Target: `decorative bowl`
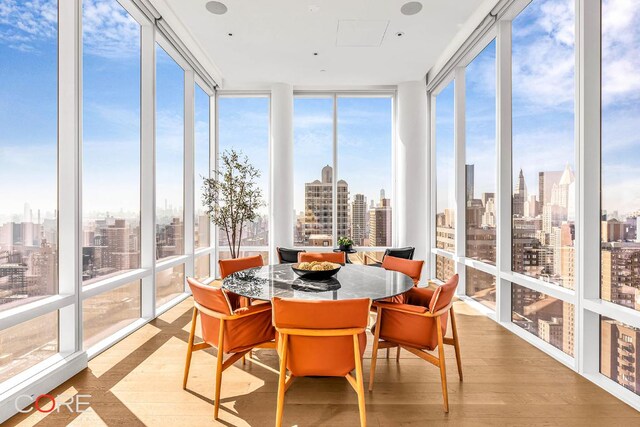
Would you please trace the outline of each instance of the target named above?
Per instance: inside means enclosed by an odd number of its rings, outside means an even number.
[[[304,270],[297,268],[300,263],[296,263],[291,265],[292,271],[303,279],[310,280],[325,280],[329,279],[333,276],[339,271],[341,267],[339,265],[337,268],[330,270]]]

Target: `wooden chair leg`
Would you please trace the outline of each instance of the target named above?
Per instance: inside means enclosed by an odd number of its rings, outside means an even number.
[[[220,402],[221,398],[221,384],[223,368],[223,359],[224,337],[224,321],[222,318],[220,321],[219,333],[218,348],[216,358],[217,358],[216,371],[215,395],[214,408],[214,419],[218,419],[218,415]]]
[[[398,344],[396,356],[396,361],[399,362],[400,360],[401,346],[399,345]]]
[[[183,389],[186,389],[190,367],[192,355],[195,336],[196,323],[198,310],[194,306],[192,317],[192,321],[188,343],[188,347],[187,352],[184,372],[183,381]]]
[[[366,427],[366,416],[365,401],[363,380],[362,359],[360,353],[360,351],[358,335],[353,335],[354,350],[355,366],[356,376],[357,390],[358,400],[360,419],[360,423],[361,427]]]
[[[443,337],[442,328],[441,316],[438,316],[436,322],[437,333],[438,343],[438,364],[440,369],[443,398],[443,402],[444,410],[447,414],[449,411],[448,400],[447,381],[446,376],[445,357]]]
[[[378,349],[379,345],[380,327],[381,323],[382,309],[378,307],[377,310],[377,322],[375,328],[374,340],[372,354],[371,365],[370,370],[369,391],[373,391],[373,386],[376,366]]]
[[[460,381],[463,381],[462,365],[461,360],[459,340],[458,336],[455,316],[453,306],[450,309],[451,326],[453,334],[454,346],[456,358],[459,377]]]
[[[285,391],[286,391],[286,367],[288,346],[287,343],[287,335],[283,334],[280,337],[281,344],[280,348],[281,352],[280,357],[280,370],[278,390],[277,401],[276,423],[276,427],[281,427],[282,425],[283,412]]]
[[[387,348],[386,351],[386,358],[389,359],[390,355],[390,348]]]

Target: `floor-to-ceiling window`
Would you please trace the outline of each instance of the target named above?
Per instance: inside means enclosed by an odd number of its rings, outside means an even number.
[[[495,38],[465,67],[465,136],[466,140],[464,177],[465,181],[465,226],[466,238],[465,257],[495,266],[496,260],[496,209],[497,203],[496,192],[496,44]],[[496,286],[495,276],[471,267],[466,267],[466,293],[491,308],[495,310]]]
[[[270,97],[266,96],[248,96],[219,96],[217,105],[218,119],[218,132],[219,168],[223,165],[219,158],[234,151],[242,157],[247,159],[250,164],[259,171],[259,176],[255,180],[260,191],[262,203],[258,210],[258,216],[255,221],[242,224],[241,233],[239,228],[235,239],[239,239],[241,249],[238,257],[260,254],[265,264],[269,264],[269,254],[268,250],[269,238],[269,146]],[[229,247],[229,239],[226,232],[219,226],[218,245],[218,259],[230,258],[231,254]]]
[[[561,0],[534,0],[512,22],[512,250],[512,271],[570,289],[574,289],[576,191],[574,158],[575,82],[575,17],[573,1]],[[513,286],[512,295],[513,322],[571,355],[573,350],[571,341],[558,338],[573,333],[573,305],[543,293],[534,291],[520,283]]]
[[[334,97],[295,97],[294,102],[294,207],[295,214],[294,235],[294,245],[299,246],[317,246],[330,247],[334,246],[333,237],[333,139]]]
[[[640,155],[640,83],[637,78],[637,71],[640,66],[640,3],[616,0],[603,0],[602,5],[602,88],[601,123],[602,129],[601,152],[601,262],[600,295],[602,299],[632,310],[640,310],[640,236],[638,228],[640,215],[640,183],[636,169]],[[640,327],[630,325],[613,318],[601,316],[601,347],[600,370],[605,375],[636,394],[640,394],[640,379],[638,363],[640,339]]]
[[[393,96],[387,95],[298,94],[294,100],[294,245],[299,246],[333,248],[340,237],[350,237],[357,252],[349,256],[353,263],[363,263],[381,259],[380,248],[393,246],[393,223],[392,150]]]
[[[183,255],[185,251],[184,214],[184,109],[185,105],[184,94],[184,70],[160,45],[156,45],[156,218],[156,260],[160,261],[169,258]],[[184,291],[184,263],[156,273],[156,304],[160,306]]]
[[[636,375],[640,332],[640,256],[639,238],[640,194],[634,167],[640,154],[636,115],[640,114],[640,88],[635,70],[640,67],[640,6],[625,0],[580,1],[566,0],[534,0],[525,4],[516,2],[499,13],[496,24],[478,32],[475,45],[432,77],[428,83],[432,104],[432,149],[435,171],[431,174],[434,196],[432,241],[433,275],[444,281],[455,271],[462,274],[466,301],[487,313],[510,330],[639,409],[640,381]],[[452,215],[454,226],[465,225],[465,248],[445,249],[445,224],[450,200],[466,202],[464,219]],[[453,134],[455,190],[450,198],[442,197],[449,184],[441,169],[447,154],[441,145],[448,133]],[[465,89],[454,88],[446,98],[449,81],[465,76]],[[460,243],[457,229],[449,235]],[[455,149],[464,149],[464,160]]]
[[[435,203],[436,207],[435,228],[436,232],[435,243],[437,248],[452,254],[455,250],[455,224],[456,220],[455,201],[455,166],[454,155],[455,151],[454,136],[455,132],[454,101],[455,81],[451,80],[434,98],[435,114],[435,160],[433,164],[435,171]],[[452,259],[444,255],[436,255],[436,278],[445,281],[455,273],[455,266]]]
[[[42,4],[30,2],[16,2],[3,9],[0,21],[0,271],[0,312],[9,313],[22,306],[58,293],[58,183],[57,174],[58,126],[58,6],[56,1],[49,1]],[[0,329],[0,393],[6,380],[17,379],[18,375],[58,352],[59,336],[58,324],[59,312],[53,305],[49,312],[14,325]]]
[[[104,281],[141,267],[140,200],[140,163],[141,131],[140,127],[141,25],[115,0],[100,1],[84,0],[83,5],[83,89],[82,204],[82,273],[83,285],[96,285]],[[83,301],[84,343],[88,347],[140,317],[140,280],[136,280]]]
[[[194,170],[195,174],[194,193],[194,248],[195,252],[194,271],[195,277],[202,280],[209,278],[211,274],[211,258],[210,251],[203,251],[212,245],[211,238],[211,223],[206,211],[202,197],[203,187],[203,180],[210,177],[211,169],[211,128],[210,124],[211,110],[211,99],[209,95],[200,85],[195,83],[195,106],[194,119],[195,123],[194,136]]]

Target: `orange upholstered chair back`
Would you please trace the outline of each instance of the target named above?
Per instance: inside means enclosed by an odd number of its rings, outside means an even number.
[[[298,262],[309,262],[316,261],[320,262],[324,261],[336,263],[345,264],[346,262],[346,253],[342,252],[330,252],[326,253],[310,252],[307,252],[298,254]]]
[[[429,303],[429,311],[434,313],[441,309],[445,307],[451,302],[457,288],[458,284],[459,278],[458,274],[454,274],[444,285],[439,286],[435,291],[434,294]]]
[[[228,276],[239,271],[245,270],[250,268],[259,267],[263,266],[263,258],[259,255],[255,255],[255,256],[240,258],[223,260],[219,260],[220,272],[221,276],[223,279]]]
[[[270,310],[253,315],[225,320],[224,327],[224,340],[222,351],[226,353],[232,353],[240,351],[266,341],[273,340],[275,332],[271,322],[272,315]],[[236,295],[221,288],[205,285],[192,278],[188,278],[187,281],[194,297],[194,301],[204,308],[212,311],[222,316],[229,316],[234,315],[239,306],[238,298],[232,298]],[[220,319],[200,310],[202,330],[202,337],[205,342],[219,348]],[[257,307],[249,307],[248,310],[261,309]]]
[[[277,329],[332,330],[356,328],[366,328],[368,322],[370,299],[357,299],[341,301],[308,301],[273,298],[273,323]],[[355,364],[352,335],[342,336],[314,336],[288,335],[288,346],[287,367],[294,376],[344,376],[355,368]],[[360,346],[360,357],[362,357],[366,343],[366,334],[363,332],[358,335]]]
[[[424,261],[418,260],[409,260],[395,257],[387,255],[383,258],[382,268],[389,270],[400,272],[412,278],[415,285],[419,283],[424,263]]]

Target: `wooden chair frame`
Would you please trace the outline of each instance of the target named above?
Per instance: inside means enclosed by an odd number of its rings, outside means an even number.
[[[379,348],[387,348],[398,347],[397,360],[398,360],[401,347],[426,361],[434,365],[440,369],[444,411],[449,412],[444,345],[450,345],[454,346],[459,377],[460,381],[463,381],[463,377],[459,342],[453,305],[453,300],[445,307],[433,313],[429,312],[421,313],[405,310],[392,304],[376,304],[377,314],[377,321],[375,332],[370,372],[369,391],[373,390],[374,377],[377,359],[377,352]],[[416,316],[436,318],[436,323],[438,346],[438,358],[423,349],[380,339],[381,321],[384,310],[394,311]],[[448,311],[451,321],[452,337],[444,337],[442,330],[442,318]]]
[[[288,336],[327,337],[352,336],[355,362],[355,379],[349,372],[345,377],[358,396],[358,402],[361,427],[366,427],[366,418],[365,401],[363,377],[363,363],[360,354],[360,346],[358,337],[361,333],[365,332],[366,328],[323,329],[303,329],[275,328],[279,334],[278,351],[280,358],[280,371],[277,402],[276,427],[281,427],[282,423],[285,394],[295,378],[293,375],[286,376],[286,369],[288,354]]]
[[[223,361],[224,356],[223,352],[225,335],[225,322],[262,313],[271,309],[271,305],[265,305],[263,309],[245,313],[241,312],[230,315],[223,314],[204,307],[195,301],[194,306],[186,358],[183,382],[183,389],[186,389],[192,356],[192,352],[213,347],[212,345],[206,342],[195,343],[195,334],[197,317],[199,312],[203,313],[220,320],[217,351],[216,360],[217,358],[216,369],[214,411],[214,419],[217,419],[219,410],[222,373],[241,358],[244,364],[246,354],[251,352],[252,348],[276,348],[275,341],[268,341],[258,344],[253,347],[237,353],[233,353],[226,361]],[[251,356],[246,359],[252,361]]]

